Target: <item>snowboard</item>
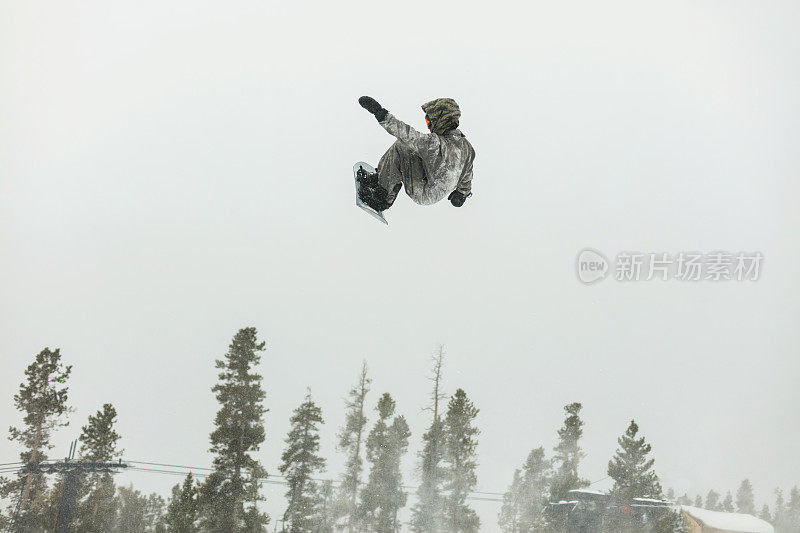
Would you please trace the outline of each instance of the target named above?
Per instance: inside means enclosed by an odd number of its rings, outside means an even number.
[[[356,205],[363,210],[378,220],[379,220],[388,226],[388,222],[384,216],[383,212],[377,211],[363,202],[360,197],[360,190],[362,185],[359,179],[362,176],[375,172],[374,167],[364,162],[358,162],[353,166],[356,190]]]

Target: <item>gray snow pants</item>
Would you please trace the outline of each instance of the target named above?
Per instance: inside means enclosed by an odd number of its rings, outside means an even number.
[[[378,167],[378,185],[388,192],[387,201],[390,205],[393,204],[402,185],[405,189],[406,194],[419,204],[422,198],[425,186],[428,180],[421,157],[400,142],[396,141],[379,160]]]

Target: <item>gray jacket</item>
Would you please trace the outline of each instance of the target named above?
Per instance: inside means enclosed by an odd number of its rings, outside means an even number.
[[[390,112],[380,124],[384,129],[421,158],[428,182],[422,193],[412,199],[419,204],[426,205],[433,204],[449,196],[456,189],[466,196],[470,196],[475,152],[472,146],[460,130],[454,129],[443,134],[429,133],[421,133],[393,116]]]

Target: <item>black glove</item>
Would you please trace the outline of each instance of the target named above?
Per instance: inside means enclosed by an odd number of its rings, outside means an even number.
[[[388,111],[381,106],[376,100],[371,97],[367,96],[363,96],[358,99],[360,105],[365,109],[375,116],[378,122],[382,122],[386,117]]]
[[[456,190],[454,190],[448,197],[448,199],[454,207],[461,207],[464,203],[467,197],[462,193]]]

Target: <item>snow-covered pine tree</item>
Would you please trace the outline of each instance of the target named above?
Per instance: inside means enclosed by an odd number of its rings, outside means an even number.
[[[87,533],[103,533],[113,529],[117,514],[115,493],[116,489],[112,475],[104,472],[95,472],[84,478],[79,494],[79,499],[74,521],[75,530]],[[82,427],[82,432],[79,438],[81,455],[83,460],[95,462],[112,462],[121,457],[123,451],[116,446],[121,437],[115,430],[117,413],[113,405],[106,403],[96,414],[89,416],[87,425]]]
[[[367,418],[365,414],[365,400],[370,388],[371,380],[368,376],[367,361],[363,361],[357,384],[350,389],[346,403],[346,413],[345,424],[338,434],[339,439],[338,448],[346,454],[345,470],[339,490],[340,492],[339,505],[341,512],[348,517],[348,531],[351,533],[357,529],[357,497],[360,486],[363,467],[363,461],[362,454],[365,428],[367,423]]]
[[[728,490],[722,504],[722,511],[731,513],[735,511],[733,499],[731,492]]]
[[[695,499],[693,504],[695,507],[702,508],[703,506],[703,501],[702,496],[698,494]]]
[[[444,422],[444,454],[443,461],[445,466],[444,503],[444,523],[446,531],[464,533],[477,532],[481,524],[476,511],[466,504],[467,497],[477,484],[476,466],[477,444],[477,436],[480,432],[474,423],[479,411],[468,398],[465,392],[459,388],[449,401],[447,413]]]
[[[300,406],[296,408],[290,420],[291,428],[285,441],[287,446],[281,457],[280,471],[285,476],[288,487],[286,494],[288,505],[283,517],[288,524],[285,530],[291,533],[303,533],[317,530],[320,512],[319,508],[320,500],[316,484],[312,477],[316,473],[325,469],[325,461],[319,454],[319,428],[323,421],[321,409],[314,403],[309,390]]]
[[[19,460],[25,463],[37,463],[47,459],[47,451],[52,448],[50,438],[53,430],[68,424],[65,418],[69,411],[67,382],[71,372],[71,366],[64,366],[59,349],[51,350],[45,347],[25,370],[26,380],[20,384],[18,393],[14,395],[14,407],[23,414],[23,427],[9,427],[9,440],[15,441],[23,447]],[[46,479],[43,474],[29,473],[19,473],[15,479],[0,478],[0,500],[10,501],[8,512],[5,516],[0,515],[0,523],[10,520],[19,500],[19,511],[14,525],[17,531],[35,531],[41,528],[48,529],[49,502]]]
[[[379,417],[369,435],[366,442],[367,458],[371,465],[368,481],[361,493],[361,514],[369,531],[380,533],[392,533],[399,530],[400,525],[397,518],[398,512],[406,504],[407,495],[402,488],[402,476],[400,468],[400,462],[407,449],[410,431],[404,416],[397,416],[389,423],[395,411],[396,404],[389,394],[385,392],[380,399],[377,406]]]
[[[521,471],[516,469],[512,485],[504,496],[504,502],[500,512],[499,524],[504,531],[511,532],[532,532],[546,530],[548,523],[545,513],[549,492],[549,485],[552,474],[552,462],[546,459],[544,449],[540,447],[530,452]]]
[[[412,530],[419,533],[435,533],[441,530],[443,522],[443,506],[442,487],[444,480],[444,470],[442,466],[442,462],[444,451],[444,422],[440,413],[439,402],[445,398],[442,385],[442,378],[444,347],[440,345],[432,360],[432,372],[430,378],[432,385],[429,409],[432,413],[432,421],[428,429],[423,435],[423,449],[419,452],[420,464],[419,469],[421,482],[417,492],[417,503],[413,506],[410,525]]]
[[[679,510],[669,510],[664,515],[657,518],[652,529],[653,533],[689,533],[690,531],[689,525]],[[649,523],[645,528],[635,530],[638,531],[651,531]]]
[[[580,478],[578,474],[580,460],[585,456],[580,447],[579,442],[582,435],[582,428],[584,424],[580,417],[580,412],[582,408],[582,404],[576,402],[566,405],[564,409],[566,416],[563,427],[558,430],[559,443],[555,448],[554,464],[556,469],[550,488],[550,501],[557,502],[566,499],[568,491],[589,485],[587,481]]]
[[[744,479],[741,483],[736,494],[736,508],[737,512],[755,515],[756,512],[754,498],[753,489],[749,479]]]
[[[672,510],[658,519],[655,525],[655,533],[689,533],[689,526],[682,514],[679,510]],[[669,488],[666,493],[666,499],[671,502],[675,502],[679,505],[691,505],[692,502],[686,493],[676,499],[676,494],[673,488]]]
[[[717,511],[721,510],[720,496],[717,492],[712,489],[707,493],[706,500],[705,508],[709,510]]]
[[[608,464],[608,474],[615,482],[610,493],[625,498],[644,497],[661,498],[662,490],[657,476],[653,469],[654,459],[648,458],[652,447],[645,442],[645,437],[636,438],[639,430],[637,423],[632,420],[625,433],[618,440],[619,448]]]
[[[199,531],[197,524],[198,516],[198,488],[191,473],[189,473],[184,480],[182,484],[176,484],[172,489],[172,494],[167,509],[165,521],[171,533],[195,533]]]
[[[258,485],[248,481],[250,477],[261,477],[265,472],[259,461],[253,457],[252,452],[258,451],[265,438],[265,431],[263,423],[265,390],[261,386],[262,376],[255,370],[261,359],[259,353],[265,349],[265,343],[258,340],[256,327],[248,327],[240,330],[235,334],[223,359],[216,361],[216,366],[220,371],[217,384],[212,388],[220,405],[214,421],[215,428],[210,437],[214,469],[200,489],[200,510],[202,526],[209,530],[236,533],[263,529],[269,518],[262,513],[245,519],[244,502],[260,499]]]

